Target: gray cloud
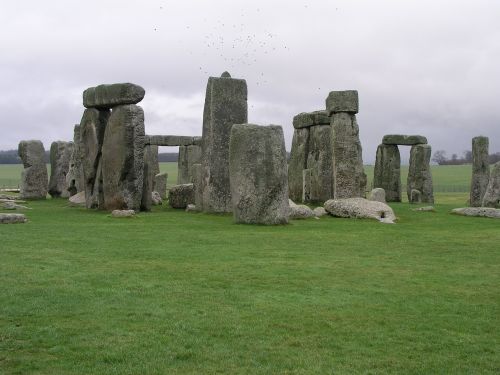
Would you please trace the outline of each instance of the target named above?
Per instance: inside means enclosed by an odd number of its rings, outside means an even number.
[[[459,153],[470,148],[471,137],[481,134],[489,136],[491,151],[500,151],[500,115],[497,108],[500,91],[500,75],[496,66],[500,60],[500,25],[497,20],[500,3],[493,0],[457,1],[323,1],[193,1],[174,2],[170,0],[134,1],[115,0],[70,2],[59,0],[44,2],[32,0],[15,3],[5,1],[0,7],[0,44],[1,130],[0,149],[15,148],[20,139],[42,139],[47,148],[54,139],[71,139],[73,124],[79,122],[82,113],[81,92],[87,87],[101,83],[132,82],[142,85],[147,91],[143,104],[146,114],[146,128],[149,133],[200,134],[206,79],[228,69],[234,77],[246,78],[249,88],[249,118],[251,122],[283,125],[288,148],[293,134],[291,119],[299,112],[324,108],[324,101],[330,90],[357,89],[361,98],[358,118],[365,162],[373,161],[376,147],[385,133],[425,134],[434,148]]]

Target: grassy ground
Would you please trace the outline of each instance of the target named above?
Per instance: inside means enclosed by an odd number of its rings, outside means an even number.
[[[453,216],[448,213],[451,208],[462,206],[468,194],[437,194],[437,213],[413,212],[407,203],[392,204],[400,221],[394,226],[370,221],[327,218],[296,221],[289,225],[273,227],[234,225],[231,216],[215,216],[156,207],[152,213],[142,213],[132,219],[111,219],[107,213],[71,207],[62,198],[29,203],[29,224],[0,226],[0,373],[5,374],[435,374],[498,374],[500,370],[500,278],[499,225],[496,220]]]

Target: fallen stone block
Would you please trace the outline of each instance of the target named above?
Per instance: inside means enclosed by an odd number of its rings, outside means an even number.
[[[348,198],[344,199],[337,199],[329,200],[323,205],[326,211],[333,216],[344,218],[364,218],[375,219],[384,223],[394,223],[396,217],[391,207],[384,203],[369,200],[362,198]]]

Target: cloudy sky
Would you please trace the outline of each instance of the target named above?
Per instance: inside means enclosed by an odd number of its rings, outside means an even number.
[[[142,104],[146,115],[146,131],[150,134],[201,135],[204,94],[207,79],[228,70],[234,78],[246,78],[249,91],[249,121],[260,124],[278,124],[283,126],[288,150],[293,132],[292,117],[300,112],[324,109],[328,92],[333,90],[358,89],[360,99],[358,119],[365,162],[373,162],[376,147],[385,133],[424,134],[434,149],[460,154],[469,148],[472,136],[485,135],[490,137],[490,151],[500,151],[500,1],[496,0],[367,0],[253,1],[221,0],[85,0],[19,0],[0,2],[0,124],[1,130],[0,149],[15,149],[20,139],[41,139],[47,149],[53,140],[72,140],[73,124],[79,123],[82,112],[81,93],[85,88],[103,83],[135,82],[147,90]]]

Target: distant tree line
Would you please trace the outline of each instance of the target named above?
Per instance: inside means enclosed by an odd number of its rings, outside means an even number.
[[[18,155],[18,150],[7,150],[5,151],[0,151],[0,164],[21,164],[22,162]],[[178,153],[159,153],[158,157],[160,162],[177,162],[178,158]],[[46,150],[45,155],[45,159],[46,163],[50,163],[50,152]]]
[[[460,158],[457,154],[452,154],[451,158],[446,157],[446,151],[442,150],[439,150],[434,152],[432,160],[439,165],[459,165],[468,164],[472,163],[472,151],[468,150],[464,152]],[[489,155],[489,163],[493,164],[500,161],[500,151]]]

